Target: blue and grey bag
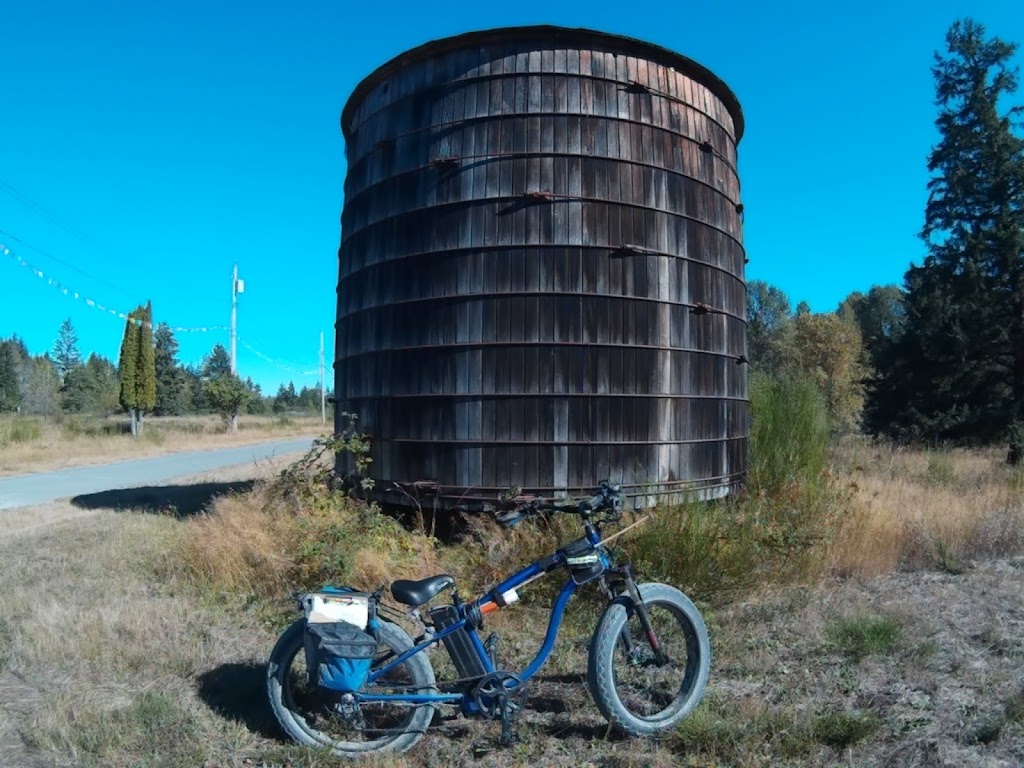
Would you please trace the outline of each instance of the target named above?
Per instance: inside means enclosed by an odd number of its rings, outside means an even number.
[[[354,625],[340,622],[306,623],[305,648],[307,667],[311,680],[316,682],[319,686],[340,692],[347,693],[358,691],[365,683],[378,647],[378,638]]]

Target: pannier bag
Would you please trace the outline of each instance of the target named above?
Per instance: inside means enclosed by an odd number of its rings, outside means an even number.
[[[378,645],[377,638],[356,626],[343,621],[314,623],[306,622],[305,647],[307,666],[311,681],[315,680],[319,686],[336,691],[346,693],[358,691],[366,682]]]

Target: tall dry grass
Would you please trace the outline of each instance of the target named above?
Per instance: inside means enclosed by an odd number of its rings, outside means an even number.
[[[996,557],[1021,551],[1024,546],[1024,478],[1020,469],[1007,466],[1002,449],[954,449],[942,451],[914,449],[860,439],[848,439],[837,446],[835,453],[836,470],[851,484],[853,495],[830,552],[830,563],[835,572],[869,577],[901,568],[937,568],[950,571],[961,570],[970,559]]]

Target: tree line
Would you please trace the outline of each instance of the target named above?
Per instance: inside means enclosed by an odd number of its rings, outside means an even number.
[[[298,392],[293,382],[281,385],[275,395],[266,395],[250,377],[243,380],[231,372],[230,356],[222,344],[216,344],[198,365],[182,364],[178,359],[179,345],[167,323],[152,324],[152,310],[149,304],[136,308],[127,318],[118,363],[94,353],[83,359],[74,326],[70,318],[61,323],[52,350],[40,355],[31,355],[23,341],[16,336],[0,340],[0,411],[54,417],[64,414],[88,414],[107,415],[125,411],[131,421],[133,435],[142,431],[145,415],[174,416],[217,413],[224,417],[229,429],[239,414],[320,413],[320,388],[304,386]]]
[[[1024,452],[1024,139],[1021,135],[1021,107],[1006,104],[1018,88],[1018,70],[1010,65],[1018,45],[987,36],[983,26],[967,18],[952,25],[946,36],[946,52],[935,54],[932,68],[939,140],[928,156],[928,196],[920,236],[926,247],[924,263],[908,268],[902,286],[880,286],[848,296],[834,312],[813,316],[803,306],[792,312],[784,292],[765,283],[751,282],[748,293],[749,357],[755,370],[777,375],[809,375],[817,381],[837,426],[908,441],[978,444],[1006,441],[1009,461],[1017,463]]]

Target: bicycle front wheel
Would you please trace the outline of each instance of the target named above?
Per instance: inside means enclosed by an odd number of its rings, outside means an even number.
[[[318,686],[307,670],[304,649],[305,619],[299,619],[282,634],[271,654],[267,670],[267,692],[271,707],[279,723],[288,735],[300,744],[328,749],[337,757],[351,757],[372,752],[406,751],[419,740],[431,722],[433,705],[401,702],[352,704],[343,700],[341,694]],[[434,672],[424,652],[416,654],[364,690],[392,694],[433,694],[437,692]],[[380,646],[374,668],[413,646],[413,641],[405,631],[395,624],[383,621],[380,630]]]
[[[588,681],[591,693],[600,711],[611,724],[630,735],[649,735],[671,728],[692,712],[702,696],[709,676],[711,658],[710,643],[705,625],[695,605],[679,589],[659,583],[647,583],[638,586],[656,638],[665,655],[665,660],[659,663],[638,615],[628,600],[616,601],[608,606],[594,633],[589,650]]]

